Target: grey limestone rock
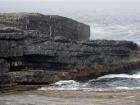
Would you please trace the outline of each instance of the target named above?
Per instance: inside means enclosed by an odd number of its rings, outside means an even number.
[[[65,79],[75,79],[78,75],[83,76],[87,76],[95,73],[100,75],[100,69],[102,70],[102,74],[112,72],[112,69],[107,69],[111,64],[115,64],[119,62],[119,63],[123,61],[128,62],[132,54],[138,49],[137,44],[129,41],[124,41],[102,40],[89,40],[90,30],[89,26],[78,22],[74,20],[59,16],[45,15],[40,14],[36,13],[8,13],[4,14],[0,14],[0,84],[7,83],[16,82],[21,84],[25,83],[32,84],[50,83],[58,80]],[[93,65],[94,69],[87,69]],[[97,69],[96,65],[103,68]],[[116,66],[121,68],[120,64],[116,65]],[[128,66],[124,68],[130,67]],[[134,69],[134,63],[133,66]]]

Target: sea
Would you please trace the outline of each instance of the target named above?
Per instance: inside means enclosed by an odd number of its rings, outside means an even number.
[[[46,87],[42,87],[38,89],[41,90],[73,90],[90,91],[114,91],[131,90],[140,90],[140,71],[137,72],[133,74],[110,74],[99,77],[95,79],[92,79],[85,81],[82,82],[82,81],[69,80],[59,81],[55,83],[51,84],[48,86]]]

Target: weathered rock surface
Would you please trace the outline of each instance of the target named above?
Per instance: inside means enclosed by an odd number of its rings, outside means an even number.
[[[50,83],[55,82],[59,80],[70,79],[76,79],[90,76],[95,77],[106,74],[111,73],[122,72],[127,72],[134,69],[140,68],[140,57],[138,45],[134,43],[127,41],[98,40],[88,40],[90,31],[89,26],[83,24],[67,18],[58,16],[47,16],[39,14],[20,13],[18,14],[0,14],[0,75],[0,84],[10,83],[29,84],[37,84]]]
[[[10,32],[10,33],[34,30],[36,31],[32,33],[37,33],[38,31],[40,39],[52,38],[52,39],[59,36],[63,37],[67,39],[76,40],[88,40],[90,36],[90,30],[89,26],[78,22],[71,19],[54,15],[44,15],[37,13],[12,13],[6,14],[0,14],[0,32],[6,33]],[[40,35],[41,33],[41,37]]]
[[[5,73],[9,72],[10,66],[10,65],[6,60],[2,59],[0,59],[0,70],[1,68],[0,73]]]

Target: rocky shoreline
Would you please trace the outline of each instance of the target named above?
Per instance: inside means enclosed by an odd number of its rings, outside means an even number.
[[[95,78],[102,75],[113,73],[129,73],[135,70],[140,68],[140,48],[136,43],[128,41],[101,40],[89,40],[90,34],[90,28],[89,26],[71,19],[59,16],[48,15],[44,15],[36,13],[7,13],[5,14],[0,14],[0,75],[0,87],[9,86],[13,84],[22,85],[44,84],[48,84],[62,80],[68,80],[70,79],[79,80],[91,78]]]

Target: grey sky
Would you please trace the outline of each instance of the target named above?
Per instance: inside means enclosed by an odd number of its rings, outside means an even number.
[[[78,10],[84,9],[82,10],[88,9],[86,10],[93,8],[106,8],[110,7],[112,8],[116,7],[120,7],[121,10],[121,7],[126,8],[126,6],[132,8],[138,8],[139,6],[140,0],[0,0],[0,12],[20,12],[25,11],[38,12],[51,11],[56,9],[56,13],[58,9],[70,10],[70,9],[74,11],[76,9],[80,9]]]

